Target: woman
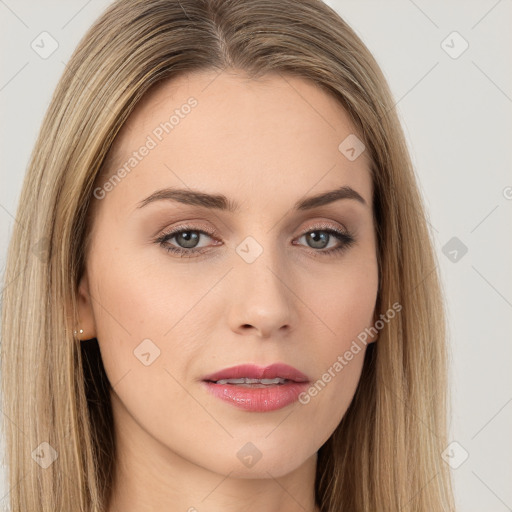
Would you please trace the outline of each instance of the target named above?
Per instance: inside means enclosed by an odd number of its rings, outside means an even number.
[[[454,510],[449,471],[440,455],[446,446],[446,378],[444,309],[433,250],[420,194],[389,89],[376,62],[358,37],[334,11],[319,1],[269,0],[120,0],[112,4],[86,34],[67,65],[42,126],[23,187],[6,269],[2,317],[2,378],[11,510],[85,511],[186,510],[437,511]]]

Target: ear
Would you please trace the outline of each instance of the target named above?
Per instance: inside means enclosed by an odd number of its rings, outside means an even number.
[[[75,338],[82,340],[88,340],[96,337],[96,327],[94,318],[94,314],[92,306],[92,302],[89,290],[89,279],[86,271],[85,271],[80,281],[78,289],[78,295],[77,299],[78,303],[78,315],[79,321],[76,327],[78,332]],[[80,329],[82,329],[84,333],[79,333]]]

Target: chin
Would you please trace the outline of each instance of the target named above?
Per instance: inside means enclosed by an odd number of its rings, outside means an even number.
[[[307,462],[312,457],[310,453],[304,451],[304,447],[298,440],[292,447],[286,446],[276,437],[276,444],[270,443],[268,439],[255,439],[254,443],[250,442],[243,443],[240,448],[238,443],[232,457],[224,457],[212,458],[215,466],[210,469],[226,476],[230,472],[230,477],[243,479],[268,478],[273,477],[277,478],[289,474]],[[312,449],[312,453],[316,458],[316,451]]]
[[[277,478],[284,476],[292,472],[302,465],[305,461],[298,461],[294,463],[289,460],[285,462],[279,454],[271,460],[263,461],[263,458],[258,461],[253,467],[244,467],[242,463],[236,464],[227,464],[224,471],[220,471],[221,474],[226,474],[230,473],[230,478],[249,479],[267,479],[272,477]]]

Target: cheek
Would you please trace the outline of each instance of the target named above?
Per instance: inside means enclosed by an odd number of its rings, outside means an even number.
[[[174,312],[179,312],[182,306],[181,302],[173,291],[175,284],[169,283],[168,285],[151,272],[137,254],[117,250],[115,240],[105,241],[100,251],[90,259],[92,282],[91,292],[97,335],[106,372],[111,383],[118,382],[128,371],[133,372],[145,367],[145,363],[152,362],[151,366],[161,361],[164,354],[162,343],[163,334],[171,329],[174,322]]]
[[[333,355],[346,350],[353,340],[363,331],[372,325],[378,291],[378,265],[374,246],[368,242],[369,237],[364,235],[364,242],[355,247],[334,263],[327,266],[323,270],[312,275],[308,273],[300,278],[301,286],[300,292],[302,297],[307,297],[307,304],[312,313],[321,321],[319,325],[323,341],[317,345],[322,347],[323,354],[332,359]],[[328,362],[324,358],[322,363]]]
[[[335,345],[340,343],[342,347],[346,341],[355,337],[372,323],[378,288],[378,276],[376,264],[365,265],[361,263],[346,268],[335,275],[322,286],[322,293],[309,294],[315,301],[315,306],[319,312],[319,315],[330,329],[331,338]]]
[[[213,312],[211,299],[204,300],[205,294],[218,277],[214,275],[209,278],[198,276],[192,265],[170,265],[163,250],[161,254],[154,251],[118,251],[114,240],[105,240],[101,254],[109,257],[102,260],[99,256],[90,260],[95,287],[91,291],[98,340],[105,370],[109,380],[126,405],[131,404],[132,413],[138,416],[138,411],[152,418],[151,411],[169,411],[169,397],[182,408],[193,406],[187,393],[181,386],[193,372],[191,366],[201,355],[202,342],[196,341],[205,339],[204,333],[212,331],[209,319],[220,312]]]
[[[118,420],[133,426],[127,415],[145,430],[165,443],[171,439],[185,439],[192,420],[195,428],[206,422],[204,410],[191,396],[187,388],[186,376],[189,372],[189,363],[194,360],[192,341],[196,338],[193,324],[187,314],[204,293],[204,289],[189,288],[188,279],[180,279],[175,272],[166,274],[136,256],[125,254],[115,259],[115,265],[91,260],[95,284],[93,304],[98,339],[104,368],[113,389],[114,404]],[[197,451],[196,443],[174,446],[176,453],[183,449],[183,455]],[[187,418],[184,425],[175,418]]]
[[[349,406],[359,382],[368,341],[370,337],[366,330],[372,326],[378,287],[378,271],[376,259],[361,257],[345,260],[345,264],[341,263],[338,270],[332,274],[330,279],[323,279],[321,287],[313,287],[304,280],[304,285],[310,289],[308,295],[308,307],[322,322],[316,322],[318,334],[309,333],[315,339],[314,348],[310,353],[310,359],[318,370],[314,381],[300,401],[303,406],[310,407],[310,413],[330,431],[334,430]]]
[[[90,292],[96,295],[93,305],[96,321],[105,339],[112,339],[118,342],[131,339],[134,344],[138,337],[161,337],[170,331],[191,306],[204,292],[204,287],[197,286],[200,281],[195,273],[186,269],[188,265],[169,265],[164,250],[146,246],[139,242],[130,242],[131,235],[122,233],[116,238],[109,239],[107,227],[97,243],[98,251],[90,260],[90,264],[95,288]],[[117,233],[112,227],[111,232]]]

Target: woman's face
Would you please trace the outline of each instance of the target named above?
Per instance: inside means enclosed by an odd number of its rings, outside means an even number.
[[[95,189],[94,216],[86,269],[80,284],[80,321],[86,338],[97,337],[110,384],[117,435],[125,439],[125,449],[143,445],[164,461],[182,460],[218,473],[250,478],[285,475],[310,460],[338,425],[353,398],[361,372],[366,347],[358,341],[359,351],[351,349],[361,332],[372,326],[378,286],[376,243],[372,218],[372,185],[367,154],[358,144],[349,116],[333,98],[303,79],[274,75],[255,81],[236,74],[195,73],[160,85],[144,98],[122,129],[110,154],[108,172]],[[290,365],[307,377],[309,384],[206,384],[204,378],[225,368],[249,364],[266,367],[275,363]],[[344,198],[329,196],[316,202],[308,199],[349,186],[357,193]]]

